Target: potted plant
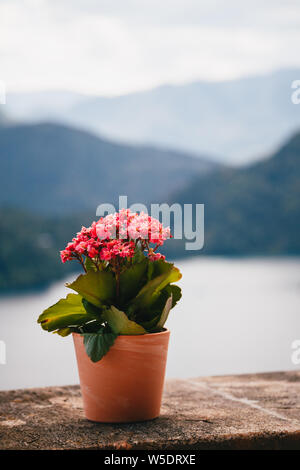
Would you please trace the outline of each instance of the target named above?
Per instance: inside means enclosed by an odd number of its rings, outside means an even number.
[[[171,308],[175,306],[181,296],[181,289],[173,283],[182,278],[179,270],[156,251],[170,235],[170,228],[164,228],[160,222],[144,213],[132,213],[129,209],[124,209],[104,217],[87,228],[83,228],[61,253],[62,262],[77,260],[85,271],[77,279],[65,285],[74,291],[43,312],[38,319],[43,329],[64,336],[73,335],[84,407],[86,417],[92,421],[109,422],[127,422],[151,419],[159,416],[164,379],[169,337],[170,333],[164,326]]]

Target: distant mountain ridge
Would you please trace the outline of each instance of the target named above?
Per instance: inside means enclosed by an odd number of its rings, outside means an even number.
[[[300,105],[293,104],[291,100],[292,91],[291,86],[293,80],[300,79],[300,69],[290,69],[262,75],[221,82],[199,82],[183,85],[167,85],[158,87],[152,90],[111,98],[83,96],[79,94],[47,92],[28,96],[20,95],[8,95],[6,108],[12,117],[36,121],[51,119],[58,122],[71,124],[111,138],[132,143],[146,144],[217,157],[223,162],[241,164],[261,158],[270,153],[300,127]],[[55,99],[57,106],[53,106]]]
[[[67,111],[80,102],[85,100],[87,96],[82,94],[65,90],[61,91],[48,90],[50,91],[41,91],[9,93],[7,95],[6,106],[7,114],[22,122],[26,122],[30,121],[37,122],[51,119],[53,117],[59,114]]]
[[[8,121],[7,118],[1,109],[0,110],[0,126],[7,124]]]
[[[9,126],[0,127],[0,206],[8,205],[45,214],[70,214],[85,211],[95,213],[97,206],[102,203],[118,203],[118,195],[127,195],[129,204],[135,203],[164,202],[171,192],[183,187],[198,173],[210,171],[217,166],[207,158],[197,158],[178,152],[149,147],[123,145],[104,140],[87,132],[56,124],[41,124]]]

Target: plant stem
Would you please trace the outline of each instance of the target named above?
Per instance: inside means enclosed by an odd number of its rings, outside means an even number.
[[[87,270],[85,266],[81,255],[77,255],[76,253],[76,256],[79,262],[83,268],[85,272],[86,274],[87,272]]]
[[[116,258],[115,263],[115,267],[116,285],[116,296],[118,302],[120,291],[120,266],[118,261]]]

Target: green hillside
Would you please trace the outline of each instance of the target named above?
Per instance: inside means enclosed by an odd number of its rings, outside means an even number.
[[[9,208],[1,208],[0,213],[0,291],[5,291],[45,286],[50,282],[65,276],[72,270],[81,269],[74,263],[68,263],[64,265],[60,262],[59,250],[63,249],[65,245],[83,225],[91,223],[91,218],[85,215],[80,215],[67,218],[48,218]]]
[[[300,133],[298,133],[270,158],[247,167],[232,169],[222,169],[204,177],[198,177],[184,190],[173,195],[172,200],[181,203],[205,203],[205,246],[202,253],[228,255],[243,255],[300,254]],[[168,244],[168,253],[178,256],[194,255],[195,251],[185,252],[182,242],[173,242]]]

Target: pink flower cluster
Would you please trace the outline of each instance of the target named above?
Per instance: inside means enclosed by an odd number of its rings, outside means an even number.
[[[165,256],[160,253],[156,253],[152,251],[153,252],[149,252],[148,257],[150,260],[151,261],[155,261],[161,259],[165,260]]]
[[[169,228],[164,228],[160,222],[144,213],[132,213],[129,209],[124,209],[116,213],[103,217],[97,222],[93,222],[89,228],[83,227],[61,253],[61,259],[63,263],[72,259],[79,259],[82,263],[82,256],[84,256],[101,261],[110,261],[117,258],[133,258],[136,245],[139,241],[142,250],[147,250],[149,259],[153,261],[166,258],[161,254],[154,251],[160,246],[171,236]],[[149,247],[149,242],[156,245],[154,249]]]
[[[163,244],[165,240],[171,236],[169,228],[163,228],[162,224],[156,219],[142,212],[140,214],[136,213],[132,213],[129,209],[122,209],[120,211],[100,219],[96,224],[96,231],[99,239],[108,239],[115,238],[137,240],[146,240],[159,246]]]

